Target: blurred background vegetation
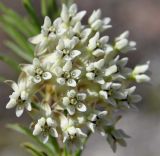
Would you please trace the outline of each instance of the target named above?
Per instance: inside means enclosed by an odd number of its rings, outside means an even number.
[[[129,54],[130,62],[130,66],[137,64],[141,64],[149,60],[151,61],[150,75],[152,79],[151,84],[144,84],[138,87],[138,91],[143,97],[143,101],[138,104],[139,110],[137,111],[131,111],[125,115],[124,119],[120,122],[119,127],[124,127],[132,137],[132,138],[128,140],[128,148],[119,148],[116,154],[113,154],[106,142],[99,134],[96,134],[90,139],[83,156],[93,155],[91,156],[152,156],[157,156],[160,152],[159,143],[160,145],[160,123],[159,119],[160,115],[160,95],[159,97],[160,89],[160,42],[159,38],[160,32],[160,20],[159,16],[160,12],[160,0],[136,0],[132,1],[126,0],[77,0],[74,2],[78,3],[80,11],[83,9],[88,11],[88,17],[94,9],[101,8],[104,16],[108,16],[112,18],[112,22],[113,28],[107,31],[106,34],[110,35],[112,39],[125,30],[131,30],[131,38],[138,42],[137,51]],[[53,20],[59,13],[58,8],[60,5],[61,1],[49,0],[32,0],[33,4],[31,5],[29,0],[0,0],[0,36],[1,40],[0,45],[0,82],[4,79],[12,79],[16,81],[19,71],[18,63],[31,62],[33,57],[33,46],[28,43],[28,37],[34,36],[40,32],[40,26],[43,22],[43,17],[48,14]],[[1,83],[0,84],[0,156],[24,156],[28,155],[18,146],[21,142],[27,139],[25,137],[5,128],[6,123],[20,122],[24,124],[30,122],[26,115],[19,119],[15,118],[14,110],[5,111],[5,106],[8,100],[8,95],[12,92],[5,84]]]

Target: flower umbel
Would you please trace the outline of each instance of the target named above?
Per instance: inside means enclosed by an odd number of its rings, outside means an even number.
[[[108,36],[103,36],[102,33],[113,26],[110,25],[110,18],[101,19],[101,10],[99,9],[94,11],[89,18],[87,25],[82,24],[82,20],[87,11],[78,12],[77,5],[73,4],[69,6],[63,4],[61,13],[59,17],[53,21],[49,17],[45,17],[43,26],[41,28],[41,33],[34,37],[30,38],[30,42],[36,46],[35,51],[35,57],[32,64],[25,64],[21,65],[21,73],[17,84],[12,81],[6,81],[11,87],[14,90],[6,107],[8,109],[16,107],[16,114],[19,118],[23,113],[25,109],[31,113],[33,121],[33,135],[40,137],[44,144],[48,142],[50,136],[55,137],[57,141],[60,145],[73,143],[79,146],[76,147],[82,149],[86,141],[87,136],[95,131],[99,131],[105,137],[115,152],[117,142],[122,146],[126,145],[124,139],[128,136],[122,131],[115,128],[117,123],[121,117],[115,113],[121,110],[135,107],[135,103],[140,101],[141,97],[135,93],[136,91],[135,83],[147,82],[151,79],[145,73],[149,67],[149,62],[143,65],[139,65],[132,68],[127,67],[128,57],[122,56],[130,51],[136,50],[136,43],[133,41],[129,41],[129,31],[124,32],[111,43]]]

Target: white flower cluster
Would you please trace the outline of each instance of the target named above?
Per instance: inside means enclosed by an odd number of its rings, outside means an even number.
[[[107,139],[112,146],[117,140],[117,143],[121,144],[126,136],[122,130],[116,130],[114,127],[119,118],[114,114],[120,110],[126,108],[130,108],[142,98],[140,96],[135,94],[136,87],[131,85],[134,83],[147,82],[151,79],[145,74],[149,67],[149,62],[143,65],[139,65],[132,69],[127,67],[128,59],[127,57],[122,58],[121,53],[125,54],[129,51],[135,50],[136,43],[128,40],[129,34],[128,30],[115,39],[113,43],[109,43],[109,36],[101,36],[101,33],[111,27],[110,22],[110,18],[101,19],[101,10],[94,11],[89,18],[87,26],[82,24],[82,20],[86,13],[86,11],[77,12],[77,5],[73,4],[68,7],[63,4],[60,16],[52,22],[49,17],[45,17],[44,23],[41,29],[41,33],[33,38],[30,38],[30,42],[36,45],[35,52],[35,57],[32,64],[25,64],[21,65],[22,72],[20,76],[17,84],[12,81],[5,81],[11,85],[11,86],[14,91],[10,98],[10,100],[6,107],[8,109],[16,107],[16,114],[19,118],[23,113],[25,108],[30,114],[34,116],[35,121],[33,121],[33,135],[39,136],[45,144],[48,140],[50,135],[57,137],[59,141],[66,142],[83,143],[84,138],[91,132],[95,132],[96,128],[104,136],[109,137]]]

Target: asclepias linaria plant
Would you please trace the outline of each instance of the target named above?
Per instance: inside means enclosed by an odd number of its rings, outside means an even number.
[[[49,144],[50,138],[54,139],[53,146],[58,147],[56,155],[71,155],[80,156],[89,136],[96,131],[106,138],[112,149],[116,151],[117,144],[126,146],[125,138],[130,137],[121,129],[117,129],[116,125],[121,117],[119,112],[124,109],[134,108],[136,103],[141,100],[141,96],[135,93],[136,90],[135,83],[140,83],[147,82],[151,79],[145,73],[149,67],[149,61],[145,64],[135,66],[134,69],[127,67],[128,57],[122,57],[130,51],[136,50],[136,42],[128,40],[130,32],[126,31],[120,35],[111,43],[109,41],[109,36],[102,36],[103,32],[112,27],[110,24],[110,18],[101,18],[101,10],[99,9],[94,11],[89,18],[87,26],[82,24],[82,20],[87,11],[82,11],[78,12],[76,3],[69,6],[63,4],[60,16],[53,21],[49,17],[45,17],[43,26],[41,28],[41,33],[29,39],[30,42],[35,45],[35,57],[32,64],[21,64],[21,73],[17,83],[10,80],[5,81],[12,87],[13,92],[6,107],[7,109],[16,108],[16,117],[20,117],[26,110],[31,116],[33,120],[30,126],[30,129],[35,137],[45,144]],[[46,155],[54,155],[52,154],[46,152]]]

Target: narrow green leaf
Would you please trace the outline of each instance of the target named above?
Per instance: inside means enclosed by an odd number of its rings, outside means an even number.
[[[41,0],[41,13],[43,17],[47,16],[48,14],[47,5],[47,1],[45,0]]]
[[[23,28],[26,33],[27,31],[28,35],[28,36],[32,36],[40,32],[38,31],[37,30],[30,22],[29,23],[27,19],[21,16],[17,13],[11,9],[6,7],[1,3],[0,4],[0,10],[2,13],[2,18],[4,15],[13,20],[12,22],[15,21],[14,23],[16,23],[16,28],[17,26]],[[5,24],[7,24],[6,22]]]
[[[31,55],[29,56],[33,56],[33,47],[30,43],[29,45],[27,39],[24,38],[24,35],[20,34],[19,32],[15,30],[16,29],[10,26],[11,25],[5,26],[5,25],[1,23],[1,26],[3,29],[13,40],[14,41],[27,53]]]
[[[29,54],[24,52],[22,48],[21,50],[21,48],[16,45],[18,44],[14,44],[16,43],[10,41],[6,41],[5,44],[8,48],[9,48],[16,54],[20,57],[29,62],[32,62],[33,58],[33,56],[29,55]]]
[[[51,146],[52,146],[55,153],[59,153],[60,152],[60,148],[58,143],[56,139],[57,138],[55,138],[51,136],[50,135],[50,139],[49,139]]]
[[[44,0],[41,0],[41,11],[42,17],[48,16],[52,19],[56,18],[58,14],[59,10],[59,8],[57,4],[56,0],[46,0],[48,1]]]
[[[0,55],[0,61],[1,61],[7,64],[12,68],[18,72],[20,71],[19,65],[12,59],[9,57],[2,55],[4,56]]]
[[[32,135],[32,133],[29,129],[24,127],[17,124],[8,124],[7,127],[20,133],[29,137],[34,141],[40,146],[41,146],[41,149],[42,147],[44,151],[48,153],[46,154],[48,154],[51,155],[49,154],[53,155],[52,149],[46,144],[43,144],[37,137]]]
[[[34,156],[46,156],[47,154],[45,152],[41,151],[41,149],[30,143],[23,143],[22,146],[30,153]]]
[[[31,20],[32,20],[34,25],[40,30],[40,25],[41,25],[39,20],[36,14],[35,9],[33,6],[32,1],[30,0],[23,0],[23,3],[25,8],[28,13],[28,15],[29,15]]]
[[[59,11],[59,7],[56,0],[48,0],[48,14],[52,20],[52,17],[54,19],[58,16],[60,9]]]

